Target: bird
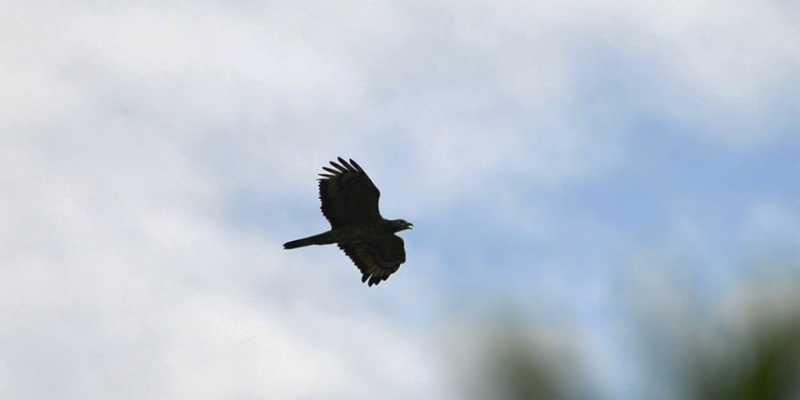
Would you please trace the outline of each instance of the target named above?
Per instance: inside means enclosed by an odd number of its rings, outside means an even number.
[[[379,202],[380,192],[362,167],[352,159],[347,160],[337,156],[338,163],[330,160],[331,167],[323,166],[324,173],[319,173],[319,198],[321,202],[321,211],[330,224],[331,229],[325,232],[284,243],[284,249],[293,249],[313,245],[336,244],[352,261],[362,274],[361,281],[369,286],[377,285],[386,280],[405,262],[406,258],[403,239],[395,234],[404,230],[411,229],[415,226],[403,219],[384,220],[379,211]]]

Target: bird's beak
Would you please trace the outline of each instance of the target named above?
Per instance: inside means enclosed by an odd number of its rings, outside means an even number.
[[[414,225],[411,223],[408,224],[409,229],[413,229]]]

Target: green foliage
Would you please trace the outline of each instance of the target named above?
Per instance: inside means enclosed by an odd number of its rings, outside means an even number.
[[[659,396],[643,392],[642,398],[666,398],[697,400],[800,400],[800,285],[783,285],[781,290],[747,288],[736,292],[736,301],[710,311],[688,301],[685,310],[669,317],[656,312],[640,317],[640,362],[643,369],[652,372],[664,389]],[[582,364],[582,354],[576,350],[588,335],[573,332],[553,336],[553,327],[529,326],[524,329],[519,321],[524,319],[517,315],[516,323],[484,323],[490,326],[479,342],[480,379],[469,382],[473,387],[470,391],[473,398],[511,400],[536,399],[598,399],[601,388],[587,389],[588,375]],[[559,340],[541,340],[555,337]]]

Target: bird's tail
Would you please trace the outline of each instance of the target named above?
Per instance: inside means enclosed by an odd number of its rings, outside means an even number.
[[[326,232],[315,235],[288,242],[283,245],[284,249],[290,249],[312,245],[318,245],[336,243],[330,230]]]

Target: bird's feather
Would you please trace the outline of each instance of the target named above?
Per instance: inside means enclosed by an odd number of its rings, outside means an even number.
[[[339,246],[358,268],[362,274],[362,282],[367,282],[369,286],[375,285],[388,278],[392,273],[396,272],[405,260],[404,242],[399,236],[393,235],[382,235],[376,237],[368,238],[359,242],[344,244],[339,244]]]
[[[380,192],[363,169],[355,168],[341,158],[339,158],[341,165],[334,162],[329,162],[336,170],[326,167],[322,167],[328,173],[320,174],[323,178],[319,180],[319,192],[321,203],[321,210],[333,229],[354,225],[365,224],[373,224],[381,219],[378,205]]]

